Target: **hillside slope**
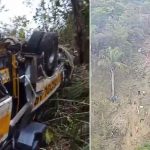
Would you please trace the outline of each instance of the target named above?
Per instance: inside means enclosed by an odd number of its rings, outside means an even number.
[[[140,146],[145,143],[150,141],[150,108],[149,110],[150,102],[150,64],[148,61],[149,58],[138,52],[134,54],[132,61],[132,66],[130,66],[130,73],[121,72],[117,72],[116,81],[116,91],[119,98],[116,102],[112,103],[108,98],[110,98],[110,83],[111,85],[110,78],[110,73],[106,69],[102,68],[96,68],[97,72],[92,76],[91,85],[92,83],[92,114],[91,112],[92,120],[92,149],[95,150],[128,150],[136,150]],[[150,39],[146,39],[142,47],[143,50],[148,50],[150,43]]]

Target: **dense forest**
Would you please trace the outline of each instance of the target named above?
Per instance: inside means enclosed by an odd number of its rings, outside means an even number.
[[[22,5],[23,5],[33,12],[32,10],[35,9],[33,15],[32,12],[29,20],[29,12],[25,12],[25,15],[17,15],[10,18],[7,22],[0,20],[0,32],[1,38],[6,37],[11,37],[19,39],[21,41],[27,41],[30,37],[33,32],[34,31],[57,32],[59,39],[59,45],[63,46],[67,50],[73,55],[75,65],[73,74],[72,79],[70,84],[60,92],[55,93],[49,100],[49,101],[41,107],[36,116],[35,120],[42,122],[48,126],[48,128],[43,136],[43,144],[41,147],[42,150],[50,149],[48,150],[57,149],[70,150],[77,149],[85,149],[85,150],[89,148],[89,84],[88,79],[89,48],[89,0],[78,1],[80,0],[73,1],[75,0],[39,0],[36,9],[35,6],[36,1],[28,0],[22,0]],[[5,1],[1,0],[0,3],[0,9],[1,15],[6,14],[10,11],[5,4]]]
[[[99,149],[112,150],[137,150],[150,149],[149,137],[150,133],[149,110],[149,102],[150,88],[149,84],[150,78],[149,79],[150,63],[150,11],[150,1],[148,0],[97,0],[93,0],[91,4],[91,63],[92,75],[91,84],[92,110],[91,114],[93,122],[91,126],[92,132],[92,149],[99,150]]]
[[[124,59],[128,64],[131,62],[132,54],[136,52],[140,47],[141,49],[141,45],[145,40],[150,33],[149,24],[149,12],[150,2],[145,0],[132,0],[134,1],[126,0],[115,0],[110,0],[106,1],[93,1],[91,8],[91,35],[93,40],[91,41],[92,43],[92,54],[97,56],[100,58],[106,51],[109,47],[112,49],[119,49],[119,51],[124,53]]]
[[[65,44],[65,45],[69,44],[75,49],[78,51],[79,59],[79,63],[88,63],[89,61],[89,49],[88,45],[89,41],[89,1],[85,0],[81,2],[77,0],[78,1],[64,0],[66,1],[59,0],[51,1],[53,0],[48,1],[44,0],[39,0],[37,8],[33,7],[34,6],[34,2],[30,0],[25,0],[21,2],[27,7],[32,10],[32,9],[36,9],[34,14],[32,14],[32,20],[28,19],[28,15],[24,15],[20,16],[20,15],[9,18],[9,23],[3,22],[3,20],[0,21],[1,23],[0,28],[2,37],[3,36],[13,36],[18,38],[27,40],[30,36],[34,30],[40,30],[44,31],[57,32],[60,38],[60,44]],[[0,7],[0,12],[6,12],[7,14],[7,6],[3,5],[4,0],[3,2],[2,0]],[[33,25],[34,23],[34,29],[33,27],[32,23]]]

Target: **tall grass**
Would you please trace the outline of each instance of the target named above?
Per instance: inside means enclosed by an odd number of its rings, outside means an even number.
[[[50,127],[49,128],[44,135],[45,142],[46,144],[43,148],[54,150],[58,149],[73,150],[85,150],[89,149],[88,142],[89,144],[89,80],[87,67],[84,65],[85,66],[76,67],[73,75],[72,84],[67,87],[64,88],[59,92],[52,97],[50,98],[49,102],[44,105],[43,108],[42,107],[38,116],[38,120],[48,125]]]

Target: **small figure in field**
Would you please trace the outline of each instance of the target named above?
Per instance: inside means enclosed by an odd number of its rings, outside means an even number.
[[[147,95],[146,94],[146,91],[142,91],[143,96]]]
[[[142,94],[140,93],[142,92],[138,91],[138,96]]]
[[[118,96],[113,96],[109,99],[113,102],[114,102],[118,100]]]
[[[146,91],[138,91],[138,96],[140,96],[142,94],[144,97],[146,95]]]

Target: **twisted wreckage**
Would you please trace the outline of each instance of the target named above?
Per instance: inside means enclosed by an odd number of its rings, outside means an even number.
[[[72,57],[69,52],[62,48],[58,46],[58,38],[56,34],[49,32],[47,33],[39,31],[35,31],[27,42],[21,43],[11,38],[4,38],[0,40],[0,149],[9,150],[17,149],[20,150],[34,150],[38,149],[41,140],[41,136],[45,129],[46,129],[46,125],[33,121],[33,117],[40,106],[47,101],[50,96],[57,91],[67,84],[71,78],[72,72],[74,67]]]

